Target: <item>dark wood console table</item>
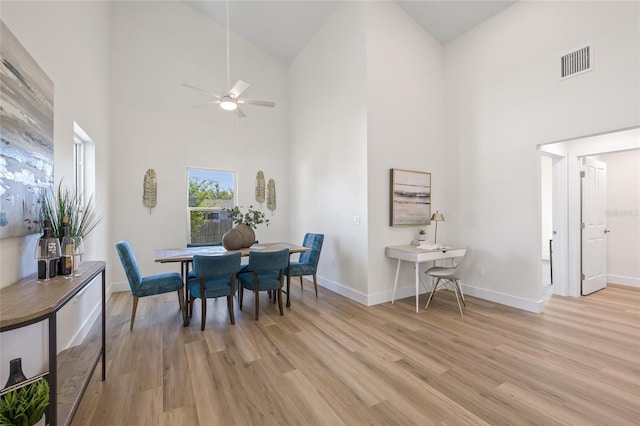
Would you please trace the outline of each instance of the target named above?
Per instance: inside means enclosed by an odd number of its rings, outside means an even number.
[[[57,276],[47,281],[38,281],[35,275],[30,276],[0,290],[0,332],[8,331],[33,324],[48,319],[49,370],[47,376],[50,387],[50,404],[47,418],[49,425],[65,425],[70,423],[98,362],[102,359],[102,381],[106,378],[105,354],[106,350],[105,332],[106,306],[105,294],[106,274],[106,261],[88,261],[80,263],[79,270],[80,276],[69,278]],[[78,293],[93,281],[100,274],[102,281],[101,297],[102,301],[101,342],[83,344],[57,353],[57,312]],[[62,401],[58,402],[58,392],[62,392]]]

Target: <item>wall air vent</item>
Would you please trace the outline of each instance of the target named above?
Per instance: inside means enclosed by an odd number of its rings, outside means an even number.
[[[561,57],[561,79],[573,76],[592,70],[593,66],[592,46],[590,45],[569,53]]]

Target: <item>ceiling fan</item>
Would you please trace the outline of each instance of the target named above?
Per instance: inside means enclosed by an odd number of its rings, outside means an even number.
[[[204,90],[189,84],[183,83],[182,85],[189,88],[203,92],[216,98],[205,103],[193,106],[192,108],[196,108],[205,107],[210,105],[219,104],[222,109],[228,111],[236,111],[236,118],[243,118],[246,116],[239,105],[252,105],[268,107],[274,107],[275,103],[270,101],[256,100],[240,97],[241,94],[247,90],[250,84],[239,79],[225,94],[218,94],[212,91]],[[229,5],[227,0],[226,3],[226,47],[227,81],[227,86],[230,87],[230,71],[229,48]]]

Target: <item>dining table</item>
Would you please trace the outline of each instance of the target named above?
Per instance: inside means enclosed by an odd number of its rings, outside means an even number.
[[[258,243],[254,244],[249,247],[236,250],[228,250],[219,245],[176,248],[156,249],[155,254],[155,262],[162,263],[181,263],[181,274],[183,278],[185,286],[184,296],[185,298],[185,309],[182,314],[185,327],[189,325],[189,318],[186,311],[189,301],[189,269],[195,255],[214,256],[220,256],[236,252],[240,252],[243,257],[248,257],[251,252],[263,252],[276,251],[288,249],[290,254],[300,253],[311,250],[311,248],[287,242],[276,242],[272,243]],[[286,306],[290,307],[290,276],[287,274],[286,287]]]

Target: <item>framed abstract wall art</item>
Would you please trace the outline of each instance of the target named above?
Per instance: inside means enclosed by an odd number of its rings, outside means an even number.
[[[0,20],[0,102],[0,238],[17,237],[40,232],[41,228],[39,221],[40,208],[39,201],[44,190],[51,190],[53,185],[53,83],[5,24]]]
[[[405,226],[426,225],[430,225],[431,209],[431,173],[400,169],[390,169],[390,179],[391,185],[390,196],[390,226]]]

